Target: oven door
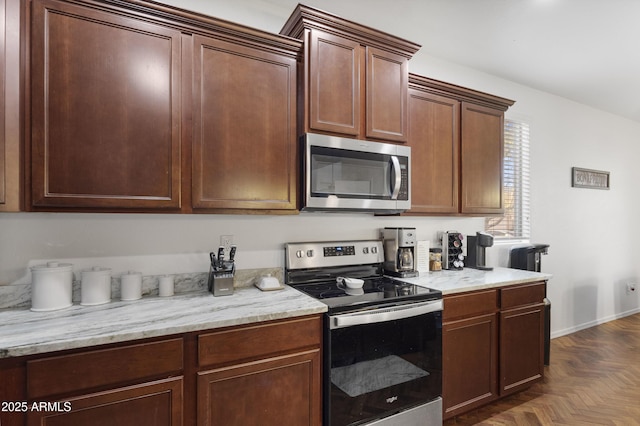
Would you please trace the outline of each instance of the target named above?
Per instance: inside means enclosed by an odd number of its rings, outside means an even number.
[[[355,140],[315,134],[307,134],[305,138],[305,203],[304,210],[358,210],[398,212],[411,208],[410,191],[410,147],[366,141]]]
[[[440,397],[442,385],[442,300],[416,302],[406,305],[328,316],[326,347],[324,387],[324,424],[334,426],[354,425],[393,415],[417,406],[423,405]],[[434,424],[441,424],[442,414],[437,410]],[[427,419],[423,419],[423,424],[433,424]]]

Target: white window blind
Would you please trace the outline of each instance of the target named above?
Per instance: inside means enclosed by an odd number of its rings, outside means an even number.
[[[530,140],[529,125],[524,122],[509,119],[505,119],[504,138],[504,174],[503,179],[504,215],[500,217],[488,217],[485,221],[486,231],[498,239],[507,240],[521,240],[530,238],[530,191],[529,144]]]

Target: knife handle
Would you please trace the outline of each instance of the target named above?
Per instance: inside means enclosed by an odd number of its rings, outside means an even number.
[[[229,257],[229,261],[234,261],[236,250],[236,246],[234,245],[232,245],[230,249]]]

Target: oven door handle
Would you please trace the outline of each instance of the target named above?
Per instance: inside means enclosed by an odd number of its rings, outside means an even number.
[[[330,316],[330,329],[336,329],[360,325],[384,322],[408,318],[438,311],[442,311],[443,307],[442,299],[436,301],[432,301],[420,303],[414,303],[407,305],[378,309],[367,311],[344,314],[340,315]]]

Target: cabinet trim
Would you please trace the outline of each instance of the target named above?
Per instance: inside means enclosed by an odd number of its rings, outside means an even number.
[[[315,28],[325,32],[352,39],[363,45],[367,45],[396,53],[409,59],[422,47],[415,43],[345,19],[327,12],[312,8],[304,5],[298,5],[282,28],[280,34],[287,35],[295,38],[302,39],[305,29]]]

